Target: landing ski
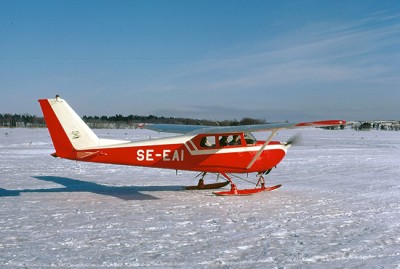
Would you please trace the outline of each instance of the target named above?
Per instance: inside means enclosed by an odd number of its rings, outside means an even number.
[[[231,182],[227,181],[224,181],[226,182],[222,182],[207,184],[199,184],[195,186],[188,186],[184,188],[187,190],[197,190],[212,189],[216,189],[221,188],[229,184]]]
[[[244,189],[240,190],[240,189],[226,191],[222,191],[212,192],[216,195],[221,196],[243,196],[250,195],[261,192],[266,191],[271,191],[276,189],[282,186],[281,184],[273,186],[249,189]]]

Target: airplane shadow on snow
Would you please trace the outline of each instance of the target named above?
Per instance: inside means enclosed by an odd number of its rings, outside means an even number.
[[[109,186],[96,183],[63,177],[49,176],[37,176],[33,178],[45,181],[56,183],[65,186],[60,188],[34,189],[8,190],[0,188],[0,197],[11,196],[18,196],[22,193],[57,193],[80,192],[89,192],[102,195],[111,196],[124,200],[151,200],[160,199],[160,198],[140,192],[169,191],[179,191],[184,188],[181,186]]]

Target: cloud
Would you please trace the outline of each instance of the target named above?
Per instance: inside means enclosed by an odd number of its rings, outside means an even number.
[[[374,96],[368,94],[379,89],[382,94],[393,93],[391,89],[399,86],[398,70],[400,54],[396,46],[400,43],[400,27],[399,16],[383,16],[342,23],[333,22],[312,24],[284,33],[275,39],[255,44],[248,44],[227,49],[228,53],[222,51],[220,56],[191,62],[186,62],[178,68],[173,69],[170,76],[161,78],[148,86],[162,93],[173,93],[189,105],[207,101],[210,106],[228,106],[240,107],[244,114],[246,110],[250,113],[254,113],[254,107],[271,106],[278,110],[288,105],[292,107],[293,111],[309,106],[310,110],[315,109],[313,102],[319,102],[327,106],[334,107],[340,99],[341,94],[351,101],[357,100],[361,94],[367,94],[362,98],[369,104],[374,102]],[[342,101],[342,106],[350,105],[348,101]],[[305,99],[314,95],[316,99],[312,100]],[[328,91],[337,92],[337,97]],[[268,111],[260,108],[259,113]],[[321,92],[315,95],[316,90]],[[210,99],[202,97],[207,95]]]

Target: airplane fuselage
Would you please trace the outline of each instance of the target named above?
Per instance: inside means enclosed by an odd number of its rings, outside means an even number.
[[[81,161],[105,163],[162,168],[167,169],[213,172],[240,173],[260,172],[268,170],[276,166],[284,157],[287,151],[287,146],[278,142],[273,141],[268,144],[251,167],[247,168],[247,166],[262,147],[264,141],[259,141],[249,145],[245,143],[238,145],[231,145],[223,146],[218,144],[210,148],[201,148],[194,139],[194,137],[186,136],[180,136],[174,138],[158,139],[139,142],[132,142],[123,146],[113,147],[107,147],[87,149],[83,151],[76,150],[72,155],[63,157],[70,159]]]

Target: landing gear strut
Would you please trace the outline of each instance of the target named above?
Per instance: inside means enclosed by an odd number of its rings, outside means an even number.
[[[256,183],[256,188],[260,185],[261,188],[265,188],[265,180],[263,176],[263,173],[258,173],[257,176],[259,178],[257,184]]]
[[[202,172],[202,175],[200,179],[199,180],[198,185],[197,185],[199,189],[205,188],[204,187],[204,177],[206,176],[207,172]]]

